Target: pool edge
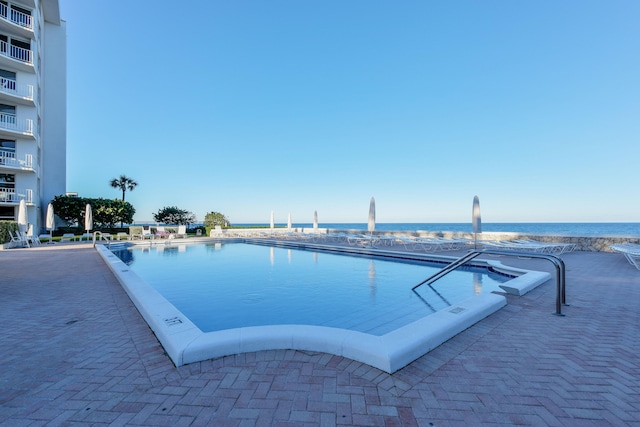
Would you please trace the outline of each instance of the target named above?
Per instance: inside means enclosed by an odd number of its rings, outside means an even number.
[[[284,325],[249,327],[205,333],[104,246],[96,246],[97,250],[125,290],[176,366],[229,355],[264,350],[289,349],[323,352],[345,357],[367,364],[388,373],[395,372],[506,305],[506,298],[498,294],[480,294],[381,336],[336,328],[305,325]],[[524,276],[534,272],[520,269]],[[547,280],[540,282],[541,277],[537,277],[538,285]]]

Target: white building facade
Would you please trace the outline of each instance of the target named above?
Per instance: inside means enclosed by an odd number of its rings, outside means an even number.
[[[43,228],[47,204],[57,195],[65,194],[66,188],[66,24],[60,17],[58,0],[0,0],[0,220],[17,220],[18,206],[22,199],[26,200],[29,223],[34,225],[35,231]]]

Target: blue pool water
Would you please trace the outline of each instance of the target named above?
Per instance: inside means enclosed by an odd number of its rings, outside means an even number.
[[[480,268],[454,272],[430,286],[421,286],[415,293],[410,289],[443,266],[422,263],[390,261],[379,258],[346,256],[330,253],[237,243],[196,244],[195,245],[139,246],[115,252],[137,274],[151,285],[204,332],[209,332],[251,326],[287,324],[301,324],[334,327],[381,335],[482,292],[501,291],[498,285],[509,279]]]

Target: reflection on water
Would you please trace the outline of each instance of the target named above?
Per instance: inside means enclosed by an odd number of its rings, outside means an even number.
[[[376,291],[377,290],[376,283],[376,271],[375,264],[374,260],[370,260],[368,275],[369,280],[369,284],[370,296],[374,298],[371,299],[375,299]]]
[[[478,294],[482,293],[482,282],[483,278],[481,273],[477,272],[473,272],[473,276],[474,294]]]
[[[133,252],[127,249],[122,249],[118,250],[114,250],[113,253],[123,262],[127,265],[131,265],[135,260],[135,258]]]
[[[208,253],[222,250],[225,247],[219,242],[218,242],[214,244],[208,244],[204,247],[206,247],[206,252]],[[184,244],[180,246],[184,246],[185,250],[183,251],[186,251],[186,244],[185,246]]]

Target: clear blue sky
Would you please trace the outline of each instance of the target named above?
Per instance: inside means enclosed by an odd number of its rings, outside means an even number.
[[[140,183],[126,198],[136,207],[136,220],[149,220],[161,207],[173,205],[194,212],[200,221],[209,210],[225,213],[232,223],[267,222],[273,209],[277,222],[285,222],[290,211],[294,222],[310,223],[316,209],[321,222],[366,222],[370,197],[376,197],[377,222],[470,222],[473,195],[479,195],[484,222],[640,221],[640,0],[444,1],[311,0],[227,1],[92,1],[60,0],[62,18],[67,21],[68,53],[68,189],[86,197],[118,198],[121,194],[107,183],[123,173]]]

